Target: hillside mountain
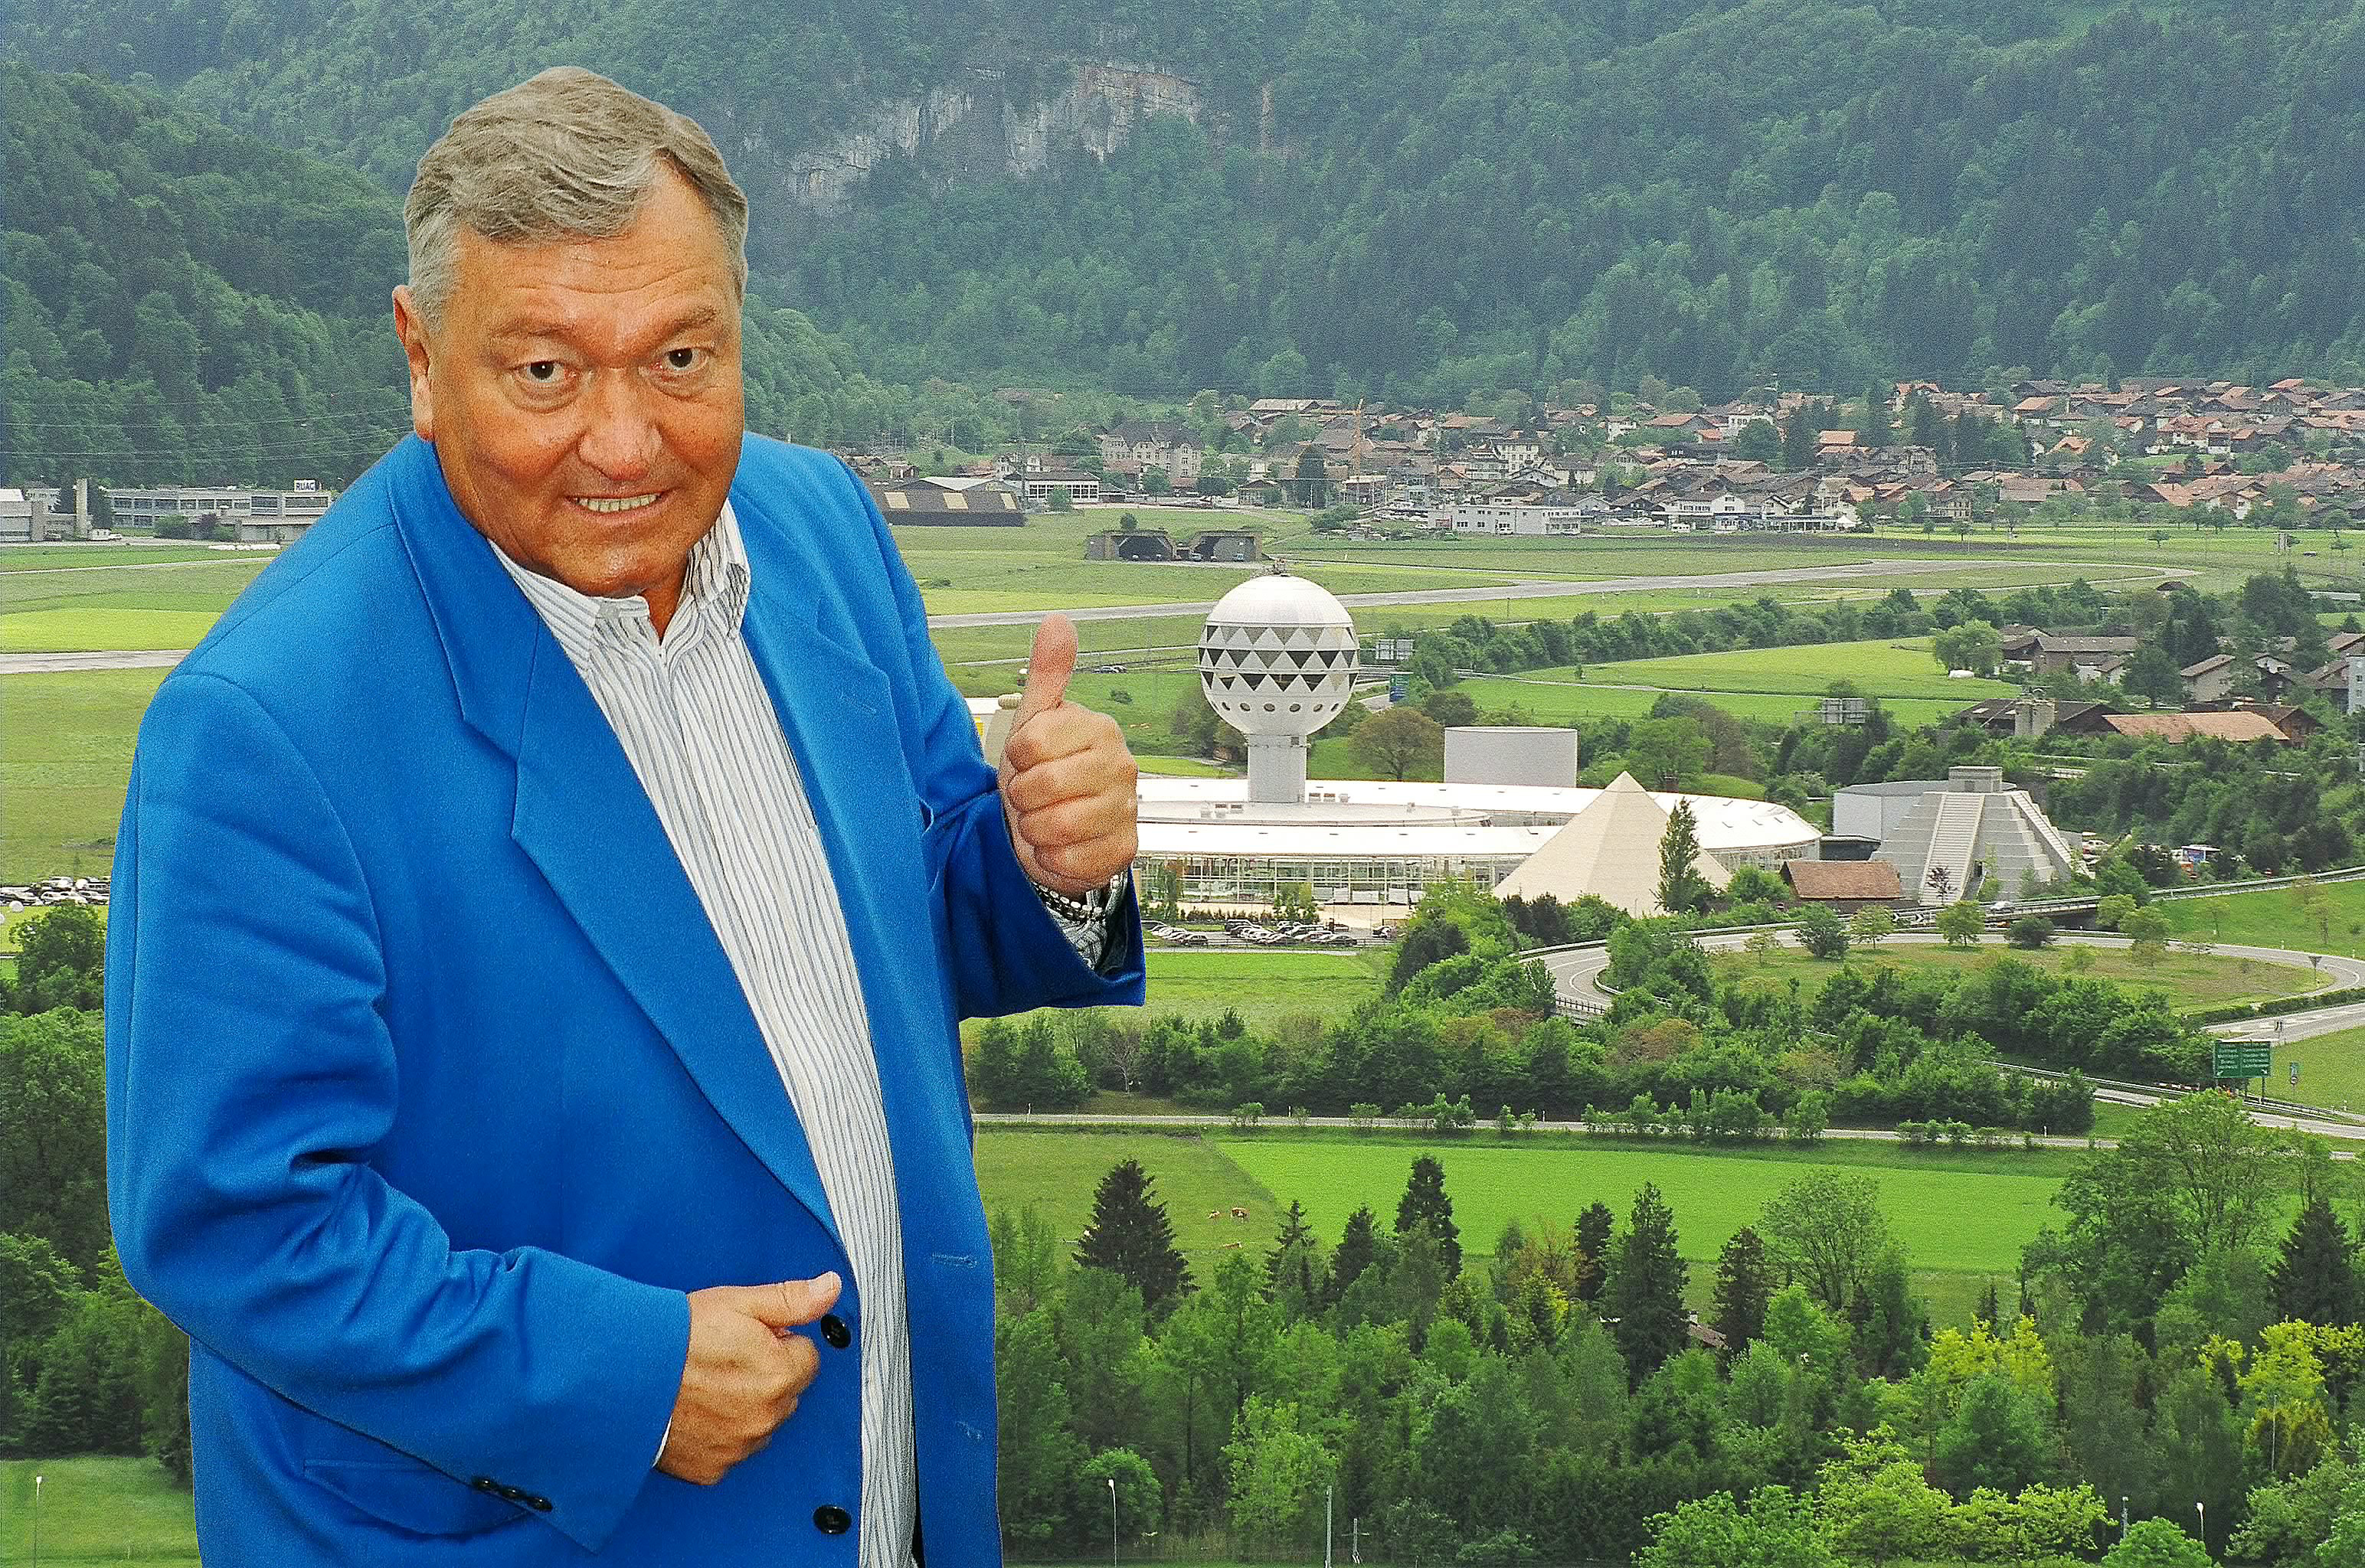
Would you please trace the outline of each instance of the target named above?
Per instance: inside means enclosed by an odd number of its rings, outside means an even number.
[[[7,484],[58,483],[88,475],[110,483],[346,482],[409,429],[403,362],[391,327],[389,292],[405,275],[405,249],[396,198],[352,170],[234,131],[141,90],[0,62],[8,197],[0,241],[0,448]],[[919,435],[984,442],[996,411],[962,387],[886,386],[857,370],[855,353],[794,311],[755,301],[746,315],[749,422],[757,430],[822,440]]]
[[[696,113],[714,129],[757,200],[757,261],[770,290],[846,340],[885,380],[1059,376],[1141,395],[1341,393],[1432,403],[1656,377],[1718,398],[1776,380],[1851,393],[1889,374],[1975,382],[2012,365],[2057,375],[2365,373],[2365,19],[2354,0],[2095,6],[2061,0],[1213,0],[1185,7],[1142,0],[814,0],[765,17],[677,0],[551,0],[526,17],[508,0],[28,0],[10,45],[46,63],[145,73],[230,125],[349,162],[393,191],[448,115],[485,91],[562,59],[593,65]]]

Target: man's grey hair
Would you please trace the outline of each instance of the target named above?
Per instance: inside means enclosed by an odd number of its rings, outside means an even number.
[[[692,119],[585,69],[559,66],[488,97],[460,114],[422,158],[405,205],[409,286],[414,307],[430,324],[437,320],[454,288],[459,234],[465,230],[496,243],[528,244],[616,236],[633,225],[667,167],[690,184],[712,214],[733,265],[734,291],[744,295],[748,205],[709,134]]]

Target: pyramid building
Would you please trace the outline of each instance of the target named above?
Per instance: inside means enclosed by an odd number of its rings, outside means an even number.
[[[1894,865],[1907,896],[1928,907],[1967,896],[1984,870],[1990,875],[1982,897],[2006,897],[2025,883],[2047,884],[2076,873],[2079,864],[2069,846],[2026,791],[2005,786],[2000,768],[1963,767],[1952,769],[1947,782],[1924,784],[1920,797],[1880,845],[1878,857]]]
[[[1666,913],[1658,897],[1660,847],[1670,821],[1670,811],[1623,771],[1610,785],[1494,888],[1496,897],[1533,899],[1548,892],[1563,902],[1596,895],[1631,914],[1647,917]],[[1694,868],[1720,891],[1731,882],[1730,872],[1704,850],[1694,858]]]

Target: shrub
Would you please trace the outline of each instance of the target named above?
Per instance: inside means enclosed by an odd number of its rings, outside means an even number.
[[[2012,922],[2007,929],[2007,941],[2012,947],[2034,950],[2051,946],[2057,931],[2053,922],[2045,916],[2032,914],[2023,916]]]

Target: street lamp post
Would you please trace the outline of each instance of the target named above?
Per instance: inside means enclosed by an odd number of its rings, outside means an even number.
[[[1116,1484],[1113,1475],[1106,1479],[1111,1496],[1112,1520],[1112,1568],[1116,1568],[1118,1547],[1118,1518]]]
[[[35,1563],[39,1562],[40,1547],[40,1527],[42,1493],[45,1477],[38,1473],[35,1478],[35,1491],[33,1513],[30,1561]]]
[[[2196,1501],[2196,1511],[2199,1516],[2200,1530],[2200,1540],[2205,1551],[2207,1548],[2205,1502]]]
[[[1325,1547],[1324,1568],[1331,1568],[1332,1560],[1334,1486],[1326,1486]]]

